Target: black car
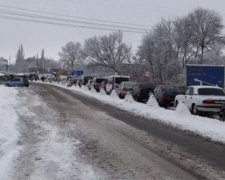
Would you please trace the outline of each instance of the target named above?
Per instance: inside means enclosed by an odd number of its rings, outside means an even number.
[[[156,86],[156,87],[154,91],[154,95],[156,99],[161,107],[166,107],[170,106],[174,104],[174,100],[176,96],[176,95],[181,94],[181,92],[180,88],[176,87],[177,86],[163,85],[160,85]]]
[[[154,91],[152,90],[154,90],[156,86],[152,84],[148,83],[138,83],[134,85],[133,88],[132,92],[131,93],[134,99],[139,102],[143,101],[147,101],[149,98],[149,93],[152,92]]]
[[[83,85],[85,86],[87,84],[88,80],[91,80],[95,77],[93,76],[84,76],[82,82],[83,80]]]
[[[30,83],[29,85],[29,80],[27,78],[23,78],[23,83],[25,87],[29,87]]]
[[[30,82],[31,81],[35,80],[35,81],[39,80],[39,79],[38,75],[34,74],[30,74],[29,77]]]

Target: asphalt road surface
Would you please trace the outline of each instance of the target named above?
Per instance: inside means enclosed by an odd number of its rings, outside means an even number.
[[[18,127],[20,134],[20,139],[18,143],[21,147],[18,158],[14,162],[14,166],[12,172],[11,179],[17,179],[26,180],[31,179],[52,180],[63,179],[67,180],[80,179],[113,179],[168,180],[216,179],[225,179],[225,147],[223,144],[215,143],[191,133],[178,130],[159,123],[153,120],[148,120],[115,108],[76,92],[51,85],[39,84],[31,84],[30,88],[19,88],[20,106],[17,110],[20,116]]]

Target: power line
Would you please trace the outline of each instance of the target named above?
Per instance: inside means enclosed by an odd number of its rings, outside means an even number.
[[[76,18],[85,20],[94,21],[109,23],[124,25],[134,26],[139,27],[148,28],[152,28],[151,26],[141,25],[138,24],[124,23],[113,21],[102,20],[90,18],[87,18],[76,16],[67,15],[58,13],[52,13],[44,11],[40,11],[31,9],[22,8],[13,6],[1,5],[0,6],[1,7],[2,7],[14,9],[33,12],[40,13],[42,13],[50,15],[53,15],[65,17]]]
[[[16,16],[28,17],[32,18],[45,19],[43,20],[49,19],[47,20],[57,21],[77,23],[83,24],[94,25],[106,27],[113,28],[120,28],[124,29],[133,30],[143,31],[145,32],[150,30],[148,29],[138,28],[134,27],[122,26],[112,25],[97,23],[90,22],[78,21],[66,19],[52,17],[46,16],[37,15],[24,13],[14,11],[10,11],[2,9],[0,9],[0,13],[5,14]]]
[[[58,23],[50,21],[46,21],[31,19],[25,18],[21,18],[9,16],[0,15],[0,18],[3,19],[14,20],[18,21],[29,22],[43,24],[48,24],[61,26],[68,27],[76,27],[80,28],[93,29],[104,30],[117,31],[121,29],[105,28],[100,27],[86,26],[72,24],[60,23]],[[144,33],[143,31],[139,31],[125,30],[120,30],[123,32],[135,33],[139,33],[143,34]]]

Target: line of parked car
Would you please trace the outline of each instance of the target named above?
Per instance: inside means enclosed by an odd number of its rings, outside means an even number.
[[[154,94],[160,106],[165,107],[170,106],[174,104],[174,100],[176,95],[183,93],[184,88],[183,87],[179,87],[166,85],[161,85],[157,86],[153,84],[147,82],[139,83],[130,81],[130,76],[114,75],[110,75],[112,76],[105,77],[101,77],[85,76],[81,78],[71,78],[70,81],[69,85],[76,84],[80,86],[83,85],[87,86],[89,90],[94,89],[98,92],[100,92],[101,88],[105,90],[107,94],[111,94],[112,90],[115,90],[118,95],[121,99],[125,98],[126,94],[129,93],[133,96],[134,100],[138,101],[139,102],[147,102],[151,94]]]
[[[111,94],[112,90],[115,90],[118,95],[122,100],[128,93],[131,94],[135,101],[140,102],[147,102],[150,96],[154,95],[157,101],[161,107],[167,107],[172,106],[176,107],[180,103],[184,103],[188,108],[192,114],[197,115],[221,115],[225,121],[225,96],[224,89],[216,86],[198,86],[180,87],[168,85],[155,85],[147,82],[139,83],[134,82],[130,81],[130,76],[114,75],[104,77],[98,77],[88,76],[73,78],[75,77],[66,76],[66,81],[71,85],[75,84],[80,86],[83,85],[87,86],[89,90],[94,89],[98,92],[103,88],[107,94]],[[34,74],[26,75],[22,74],[10,75],[0,74],[0,83],[9,87],[29,87],[30,83],[28,81],[39,80],[38,76]]]
[[[30,79],[34,77],[32,76],[21,74],[10,74],[8,75],[4,74],[0,74],[0,84],[10,87],[29,87],[30,83],[29,84],[29,80],[32,80]]]
[[[223,89],[219,87],[215,86],[191,86],[186,88],[169,85],[156,85],[149,83],[141,83],[131,82],[129,76],[124,76],[115,75],[107,77],[90,77],[92,76],[85,77],[79,82],[80,87],[82,84],[87,86],[90,91],[93,87],[97,92],[100,92],[100,89],[104,89],[108,95],[113,89],[117,92],[118,96],[122,99],[129,93],[131,94],[135,101],[140,102],[147,102],[147,101],[151,95],[154,95],[157,101],[161,107],[167,107],[172,106],[176,107],[179,103],[183,103],[187,106],[191,113],[195,115],[217,115],[224,116],[225,120],[225,94]]]
[[[127,93],[130,93],[133,97],[135,101],[140,102],[147,102],[150,96],[150,95],[154,95],[157,101],[161,107],[166,107],[173,106],[174,104],[175,97],[179,94],[182,94],[183,92],[183,88],[169,85],[158,85],[156,86],[150,83],[143,83],[127,82],[123,82],[119,87],[116,91],[120,98],[124,98]]]

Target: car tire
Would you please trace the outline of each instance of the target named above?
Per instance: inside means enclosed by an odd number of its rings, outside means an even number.
[[[177,100],[175,103],[175,107],[177,107],[179,103]]]
[[[199,110],[198,112],[196,104],[193,104],[192,107],[192,114],[195,115],[199,115]]]
[[[135,99],[137,102],[141,102],[141,100],[139,96],[137,95],[136,94]]]
[[[163,108],[163,105],[157,98],[156,100],[161,108],[162,106]]]
[[[121,95],[121,94],[120,92],[119,97],[121,99],[125,98]]]

